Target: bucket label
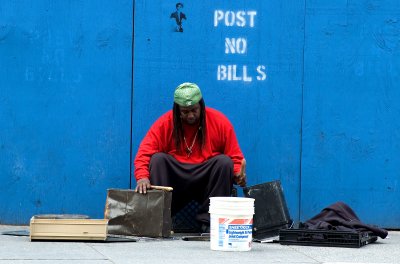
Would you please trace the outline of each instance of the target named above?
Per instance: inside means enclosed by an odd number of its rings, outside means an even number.
[[[251,248],[252,234],[252,228],[253,218],[216,218],[212,217],[211,226],[211,244],[215,244],[211,248],[218,249],[229,249],[248,250]]]

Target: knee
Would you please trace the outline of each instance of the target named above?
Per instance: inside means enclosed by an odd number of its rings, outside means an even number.
[[[229,168],[233,169],[233,162],[231,158],[226,155],[222,154],[217,156],[216,157],[216,162],[222,167]]]
[[[168,154],[160,152],[153,154],[150,159],[150,167],[151,169],[152,165],[158,165],[165,164],[168,158]]]
[[[158,153],[156,153],[152,155],[150,161],[150,165],[153,164],[159,164],[160,162],[164,162],[167,158],[168,154],[160,152]]]

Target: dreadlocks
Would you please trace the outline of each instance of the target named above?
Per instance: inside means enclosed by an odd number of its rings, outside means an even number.
[[[180,108],[178,104],[174,102],[173,107],[173,135],[175,143],[175,146],[178,153],[181,152],[182,148],[181,149],[182,140],[184,136],[182,121],[180,114]],[[200,143],[202,149],[203,148],[205,144],[206,138],[206,129],[205,110],[205,106],[204,99],[202,99],[198,102],[200,106],[200,124],[201,129],[197,139]]]

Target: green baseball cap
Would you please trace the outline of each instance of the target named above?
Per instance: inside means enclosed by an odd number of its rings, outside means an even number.
[[[174,93],[174,102],[181,106],[189,106],[193,105],[197,103],[202,99],[202,95],[200,89],[196,84],[192,83],[185,82],[185,83],[180,84],[176,89]]]

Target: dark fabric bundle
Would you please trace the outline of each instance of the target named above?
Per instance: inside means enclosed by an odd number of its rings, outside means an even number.
[[[343,202],[337,202],[325,208],[318,214],[304,223],[304,227],[308,229],[330,230],[347,231],[370,231],[383,239],[388,235],[387,231],[378,227],[362,223],[358,217],[352,209],[348,205]]]

